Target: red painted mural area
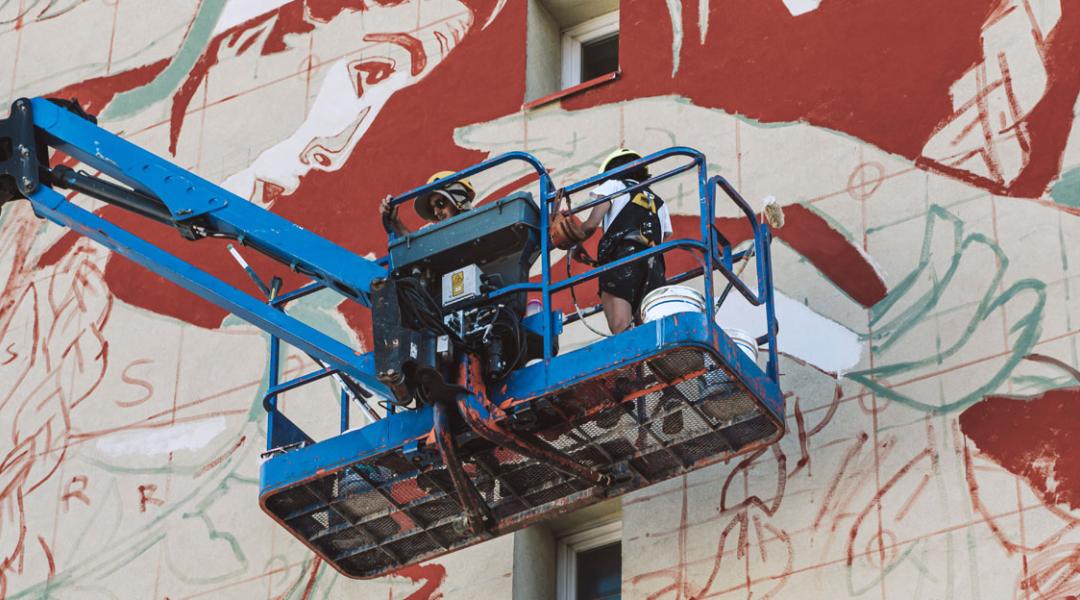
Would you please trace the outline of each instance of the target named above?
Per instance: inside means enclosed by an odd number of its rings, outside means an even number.
[[[802,121],[843,131],[914,158],[933,129],[951,110],[948,87],[978,60],[981,27],[997,0],[866,2],[856,8],[845,2],[825,2],[815,11],[793,19],[781,2],[711,2],[710,27],[704,44],[700,43],[697,2],[684,3],[682,51],[678,73],[672,78],[672,29],[653,25],[670,22],[664,1],[627,3],[622,16],[625,43],[621,45],[623,76],[619,82],[566,102],[567,107],[579,108],[636,97],[674,93],[690,97],[697,105],[724,109],[767,122]]]
[[[702,43],[697,2],[683,2],[681,48],[674,77],[673,35],[666,1],[643,0],[624,4],[621,19],[620,79],[563,100],[566,109],[582,109],[654,95],[681,94],[701,106],[716,108],[768,122],[802,121],[842,131],[917,161],[926,141],[953,116],[950,86],[983,58],[980,39],[989,18],[1004,4],[996,0],[876,2],[859,5],[826,1],[816,10],[796,18],[779,2],[712,1],[709,30]],[[490,27],[482,28],[499,1],[474,0],[463,3],[473,12],[473,26],[464,39],[429,75],[392,96],[341,169],[331,173],[311,171],[290,196],[269,184],[263,190],[279,214],[360,254],[385,252],[385,234],[374,215],[378,198],[413,187],[437,170],[460,168],[484,159],[486,154],[458,147],[453,137],[455,129],[519,111],[524,89],[525,7],[509,2]],[[1025,168],[1007,190],[974,175],[921,159],[921,164],[1003,193],[1040,194],[1057,174],[1080,83],[1080,74],[1067,57],[1080,54],[1080,5],[1066,2],[1053,33],[1040,43],[1049,71],[1046,95],[1024,121],[1030,155]],[[176,145],[192,95],[223,53],[278,53],[320,24],[346,12],[402,3],[323,0],[306,4],[294,1],[215,36],[173,98],[170,127],[171,147]],[[788,207],[790,225],[777,235],[862,306],[871,306],[886,294],[885,284],[857,248],[807,208]],[[106,275],[111,288],[125,302],[206,327],[217,327],[226,313],[157,278],[159,285],[145,285],[151,275],[121,258],[110,259]],[[161,246],[240,288],[256,292],[242,272],[226,259],[223,245],[211,241],[189,244],[171,231],[107,208],[107,218],[152,236]],[[60,95],[84,98],[93,110],[100,110],[118,93],[144,84],[165,66],[164,62],[66,88]],[[405,32],[377,38],[407,48],[414,76],[428,60],[416,39]],[[369,61],[357,65],[358,91],[388,76],[394,65]],[[258,272],[283,275],[287,285],[301,284],[303,279],[249,252]],[[363,327],[365,310],[347,304],[342,307],[352,327]],[[747,236],[738,223],[722,223],[733,243]],[[259,44],[251,45],[253,30],[266,30]]]
[[[446,577],[446,569],[441,565],[433,563],[409,566],[396,571],[394,575],[406,578],[415,583],[422,583],[421,587],[405,599],[407,600],[436,600],[443,596],[438,591]]]
[[[781,2],[742,2],[727,0],[710,2],[709,28],[702,44],[697,2],[682,2],[682,49],[676,74],[671,48],[675,38],[669,25],[671,20],[664,0],[624,3],[621,16],[620,80],[564,100],[565,108],[580,109],[647,96],[681,94],[699,106],[721,109],[770,123],[800,121],[844,132],[889,151],[999,193],[1020,196],[1040,196],[1058,174],[1068,132],[1073,121],[1072,108],[1080,92],[1080,69],[1075,69],[1075,58],[1080,52],[1080,4],[1062,1],[1060,22],[1046,39],[1037,41],[1048,70],[1047,94],[1017,126],[1026,132],[1027,165],[1009,186],[921,158],[924,143],[955,116],[950,97],[952,83],[985,58],[982,53],[982,35],[988,19],[1007,2],[1000,0],[913,0],[906,2],[822,2],[818,10],[793,18]]]
[[[1025,479],[1047,504],[1067,506],[1073,510],[1080,509],[1080,455],[1076,452],[1080,444],[1080,387],[1054,389],[1033,398],[1020,398],[1004,396],[991,396],[964,411],[959,420],[964,435],[971,439],[982,453],[1012,473]]]

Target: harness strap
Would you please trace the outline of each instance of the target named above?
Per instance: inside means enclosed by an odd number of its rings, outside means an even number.
[[[641,207],[655,214],[658,210],[656,205],[655,198],[652,194],[647,194],[640,190],[632,199],[632,203]]]

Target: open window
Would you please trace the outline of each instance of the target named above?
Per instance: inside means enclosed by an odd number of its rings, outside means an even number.
[[[569,28],[562,33],[562,88],[566,89],[618,70],[619,27],[618,10],[594,18]]]
[[[562,93],[581,85],[613,78],[619,67],[619,0],[592,0],[585,2],[570,0],[529,0],[526,97],[526,104],[541,103],[560,97]]]

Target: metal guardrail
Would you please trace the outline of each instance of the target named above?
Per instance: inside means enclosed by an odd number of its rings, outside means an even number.
[[[597,278],[604,272],[677,249],[696,251],[701,255],[702,267],[668,277],[669,284],[682,282],[715,270],[720,272],[733,288],[754,306],[766,306],[767,334],[759,342],[768,344],[769,364],[766,369],[771,379],[777,380],[775,337],[777,329],[773,303],[770,243],[771,233],[769,226],[761,222],[749,204],[727,180],[720,176],[708,177],[705,155],[693,148],[674,146],[557,190],[552,186],[549,172],[535,156],[525,152],[505,153],[434,182],[414,189],[393,198],[391,204],[396,205],[412,200],[444,185],[513,161],[526,162],[539,175],[541,222],[541,281],[511,285],[490,292],[488,297],[493,298],[526,292],[540,293],[542,300],[543,314],[554,315],[551,295]],[[552,282],[549,231],[552,204],[560,192],[568,196],[588,189],[620,175],[672,157],[686,157],[692,160],[612,194],[591,200],[570,209],[570,213],[580,213],[624,194],[629,194],[696,169],[699,203],[700,237],[675,239],[562,280]],[[717,189],[721,190],[738,208],[746,218],[754,237],[754,249],[733,254],[731,245],[715,228]],[[752,290],[734,271],[734,265],[741,260],[749,260],[751,253],[755,261],[757,276],[757,291]],[[545,361],[552,358],[554,323],[549,319],[543,319],[542,333],[545,347]],[[712,277],[704,277],[704,296],[709,312],[715,311],[715,293]]]
[[[534,155],[519,151],[505,153],[391,198],[391,207],[408,203],[438,188],[509,163],[522,162],[537,174],[540,191],[540,250],[541,272],[539,281],[509,285],[487,293],[490,299],[522,293],[539,293],[545,317],[540,328],[544,346],[544,359],[549,362],[553,356],[556,332],[552,295],[594,280],[605,272],[675,250],[685,250],[697,253],[701,266],[667,277],[668,285],[702,277],[706,310],[710,328],[720,329],[711,315],[718,309],[713,277],[704,275],[718,270],[728,284],[752,305],[765,307],[768,332],[757,341],[767,345],[768,361],[765,371],[770,380],[778,381],[776,342],[777,329],[773,293],[769,225],[761,223],[749,204],[724,177],[708,175],[705,156],[693,148],[674,146],[559,189],[553,186],[550,173]],[[553,202],[560,193],[567,196],[590,189],[612,178],[661,161],[685,156],[691,160],[609,195],[593,199],[569,209],[571,213],[580,213],[624,194],[629,194],[694,170],[698,187],[700,229],[698,238],[680,238],[671,240],[570,277],[552,281],[550,226]],[[753,249],[735,253],[731,244],[716,228],[717,189],[739,208],[753,232]],[[264,403],[269,411],[276,411],[276,394],[334,374],[324,369],[281,383],[277,381],[278,366],[275,354],[280,342],[272,337],[271,382]],[[325,288],[322,283],[313,283],[270,300],[273,306],[281,308],[287,303]],[[757,279],[755,291],[734,270],[738,261],[755,260]],[[348,405],[343,391],[341,425],[342,432],[348,428]],[[393,266],[388,256],[379,261]],[[600,311],[593,307],[585,312],[592,314]]]

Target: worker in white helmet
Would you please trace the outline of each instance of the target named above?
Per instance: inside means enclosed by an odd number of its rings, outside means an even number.
[[[623,194],[594,207],[581,227],[586,237],[602,226],[603,232],[598,248],[598,262],[603,265],[662,243],[673,231],[670,215],[662,199],[647,187],[628,194]],[[599,283],[602,306],[611,333],[616,334],[626,330],[632,325],[644,295],[666,283],[665,267],[663,257],[655,254],[647,259],[635,262],[601,274]],[[604,182],[590,192],[594,198],[609,196],[649,178],[647,166],[641,166]],[[609,155],[601,164],[600,174],[641,158],[639,152],[626,148],[620,148]]]
[[[475,198],[475,190],[469,179],[460,179],[433,190],[416,200],[413,208],[420,217],[429,222],[441,222],[470,209]],[[380,210],[387,231],[399,236],[407,235],[411,231],[400,219],[397,206],[391,206],[390,202],[393,196],[388,195],[381,201]],[[439,171],[431,176],[427,183],[432,183],[452,175],[454,171]]]

